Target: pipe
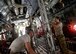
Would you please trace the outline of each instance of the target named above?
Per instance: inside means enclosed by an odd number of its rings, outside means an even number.
[[[12,2],[11,0],[8,0],[6,1],[8,5],[10,8],[13,7]]]
[[[50,2],[48,6],[51,8],[60,0],[52,0],[51,3]]]
[[[7,5],[1,0],[0,1],[0,12],[4,17],[8,14],[9,10]]]
[[[18,8],[15,7],[14,10],[16,15],[19,15],[19,11]]]
[[[21,7],[20,10],[20,14],[23,14],[23,7]]]
[[[47,36],[47,37],[46,37],[49,42],[50,41],[52,41],[50,42],[52,43],[48,42],[49,43],[52,44],[48,46],[53,49],[51,51],[53,52],[51,53],[57,54],[55,52],[55,48],[54,41],[52,35],[51,29],[50,28],[49,21],[47,15],[47,13],[45,8],[44,1],[42,0],[38,0],[39,5],[40,9],[40,13],[42,17],[45,22],[44,23],[46,22],[46,26],[45,24],[44,27],[45,25],[48,30],[48,32],[47,32],[49,35],[50,40],[49,40],[48,39],[48,34]]]

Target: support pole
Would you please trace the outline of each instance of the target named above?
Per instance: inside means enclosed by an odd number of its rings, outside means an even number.
[[[43,21],[44,25],[44,27],[48,29],[47,35],[47,39],[50,49],[50,50],[52,54],[56,54],[55,51],[54,41],[52,35],[52,34],[49,23],[46,10],[45,8],[44,1],[42,0],[38,0],[38,2],[40,10],[41,17]],[[49,34],[49,35],[48,36],[48,34]]]

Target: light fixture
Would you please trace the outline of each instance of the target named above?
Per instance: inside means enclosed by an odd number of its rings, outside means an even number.
[[[74,25],[73,28],[76,32],[76,25]]]

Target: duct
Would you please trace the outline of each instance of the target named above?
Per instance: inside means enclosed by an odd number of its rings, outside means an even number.
[[[3,1],[0,1],[0,8],[1,8],[4,6]],[[1,12],[1,9],[0,10]]]
[[[6,6],[3,1],[0,0],[0,13]]]
[[[14,0],[10,0],[8,1],[9,7],[11,4],[14,9],[15,14],[18,15],[19,13],[19,12]]]
[[[19,13],[19,12],[18,8],[14,8],[15,14],[18,15]]]
[[[6,5],[6,9],[5,7],[2,11],[3,16],[6,16],[9,12],[9,10],[7,6]]]
[[[3,23],[7,23],[7,15],[10,15],[8,14],[10,11],[8,7],[4,2],[3,0],[0,0],[0,21]]]
[[[38,7],[38,1],[36,0],[22,0],[22,4],[27,7],[26,18],[28,18],[28,17],[33,15],[37,9]]]
[[[6,23],[7,21],[6,20],[0,12],[0,23],[1,21],[0,25],[2,23]]]
[[[7,4],[6,6],[4,2],[0,0],[0,11],[3,16],[6,16],[9,11]]]
[[[17,4],[16,1],[16,0],[12,0],[11,1],[12,5],[14,9],[15,14],[17,15],[21,14],[22,15],[23,14],[23,10],[24,6],[20,4]],[[17,0],[17,1],[20,1],[18,0]]]
[[[24,7],[20,8],[20,14],[23,14],[23,8]]]
[[[11,0],[5,0],[5,1],[10,8],[13,7]]]
[[[11,0],[13,6],[15,6],[15,1],[13,0]]]
[[[50,8],[51,8],[60,0],[51,0],[53,1],[49,4]]]

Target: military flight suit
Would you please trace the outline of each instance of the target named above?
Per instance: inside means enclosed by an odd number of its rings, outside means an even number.
[[[66,44],[64,35],[62,30],[63,26],[61,22],[57,25],[56,26],[55,28],[54,26],[55,35],[60,47],[62,54],[70,54],[68,52],[67,45]]]

